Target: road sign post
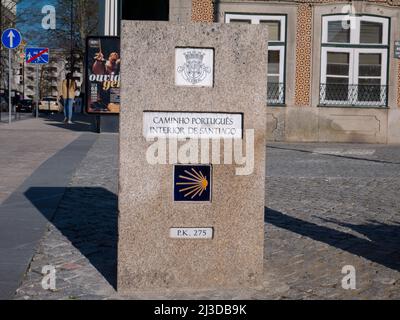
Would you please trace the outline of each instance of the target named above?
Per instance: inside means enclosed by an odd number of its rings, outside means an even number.
[[[11,54],[12,50],[10,48],[9,51],[9,81],[8,85],[9,91],[9,98],[8,105],[9,103],[8,109],[9,107],[9,124],[11,124],[12,112],[12,99],[11,95],[12,91],[11,92],[12,82],[12,61]]]
[[[20,44],[22,40],[21,34],[18,30],[11,28],[10,29],[6,29],[2,34],[1,40],[3,45],[7,48],[9,49],[9,82],[8,86],[9,95],[8,93],[9,99],[9,124],[11,124],[12,110],[12,101],[11,97],[12,89],[12,50],[16,49]]]
[[[39,110],[39,106],[38,108],[40,98],[39,97],[39,68],[39,64],[37,64],[36,67],[36,80],[37,78],[36,85],[36,118],[38,118]]]
[[[39,95],[39,84],[40,80],[39,75],[39,65],[46,64],[50,63],[49,62],[49,49],[47,48],[26,48],[25,53],[25,60],[27,64],[35,64],[36,66],[36,118],[38,118],[39,110],[39,106],[38,108],[40,98]]]

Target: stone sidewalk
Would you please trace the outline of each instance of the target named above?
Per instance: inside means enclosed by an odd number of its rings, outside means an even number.
[[[400,201],[398,196],[400,187],[400,147],[379,145],[323,144],[271,144],[268,149],[267,188],[268,199],[265,214],[265,272],[263,284],[260,288],[229,290],[139,292],[129,297],[120,296],[115,290],[116,276],[117,209],[117,167],[118,137],[114,135],[101,135],[78,168],[65,192],[54,218],[41,242],[22,283],[15,295],[15,299],[201,299],[400,299]],[[342,288],[342,267],[351,265],[356,270],[356,290],[346,290]],[[54,266],[56,271],[56,289],[51,291],[42,289],[43,266]]]
[[[80,135],[76,132],[63,130],[47,124],[42,118],[37,120],[32,118],[26,120],[0,125],[0,204],[28,177],[38,168],[40,164],[70,143]]]
[[[97,139],[97,135],[92,133],[83,133],[81,124],[67,126],[61,123],[62,115],[51,117],[25,120],[0,126],[0,299],[10,298],[18,286],[37,248],[39,240],[43,237],[46,226],[55,212],[73,173],[93,143]]]
[[[32,114],[30,113],[19,113],[15,114],[15,113],[11,115],[12,122],[13,122],[25,120],[33,118]],[[3,111],[3,112],[0,113],[0,125],[4,124],[8,124],[9,120],[9,114]]]

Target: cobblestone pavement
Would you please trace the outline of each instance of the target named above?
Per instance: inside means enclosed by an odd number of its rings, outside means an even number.
[[[12,192],[45,161],[80,136],[78,132],[71,131],[54,125],[61,123],[62,117],[59,122],[44,118],[37,119],[29,118],[22,121],[13,122],[11,125],[2,123],[0,127],[0,204],[9,197]],[[30,114],[22,114],[28,117]]]
[[[15,299],[148,299],[345,299],[400,299],[400,147],[379,145],[325,144],[271,144],[268,149],[267,191],[268,195],[265,217],[265,273],[263,286],[253,289],[190,292],[186,291],[139,292],[132,297],[121,297],[115,292],[116,264],[117,198],[117,135],[101,135],[74,176],[54,219],[43,240],[21,286],[16,293]],[[46,265],[56,266],[57,275],[56,290],[50,291],[41,288],[42,268]],[[342,268],[347,265],[355,266],[356,274],[356,290],[346,290],[342,288]]]

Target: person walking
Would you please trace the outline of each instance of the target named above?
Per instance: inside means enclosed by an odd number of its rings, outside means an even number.
[[[64,102],[64,113],[65,117],[64,120],[65,123],[72,124],[72,120],[73,106],[75,97],[75,93],[77,89],[77,86],[75,81],[73,78],[71,73],[68,73],[62,83],[60,92]]]

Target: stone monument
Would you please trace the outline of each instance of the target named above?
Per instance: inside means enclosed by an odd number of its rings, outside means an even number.
[[[122,60],[121,65],[122,88],[121,94],[120,139],[118,278],[118,289],[123,295],[142,289],[187,289],[230,288],[260,285],[263,272],[265,182],[266,155],[267,31],[266,26],[215,24],[174,24],[166,22],[145,22],[123,21],[121,39]]]

